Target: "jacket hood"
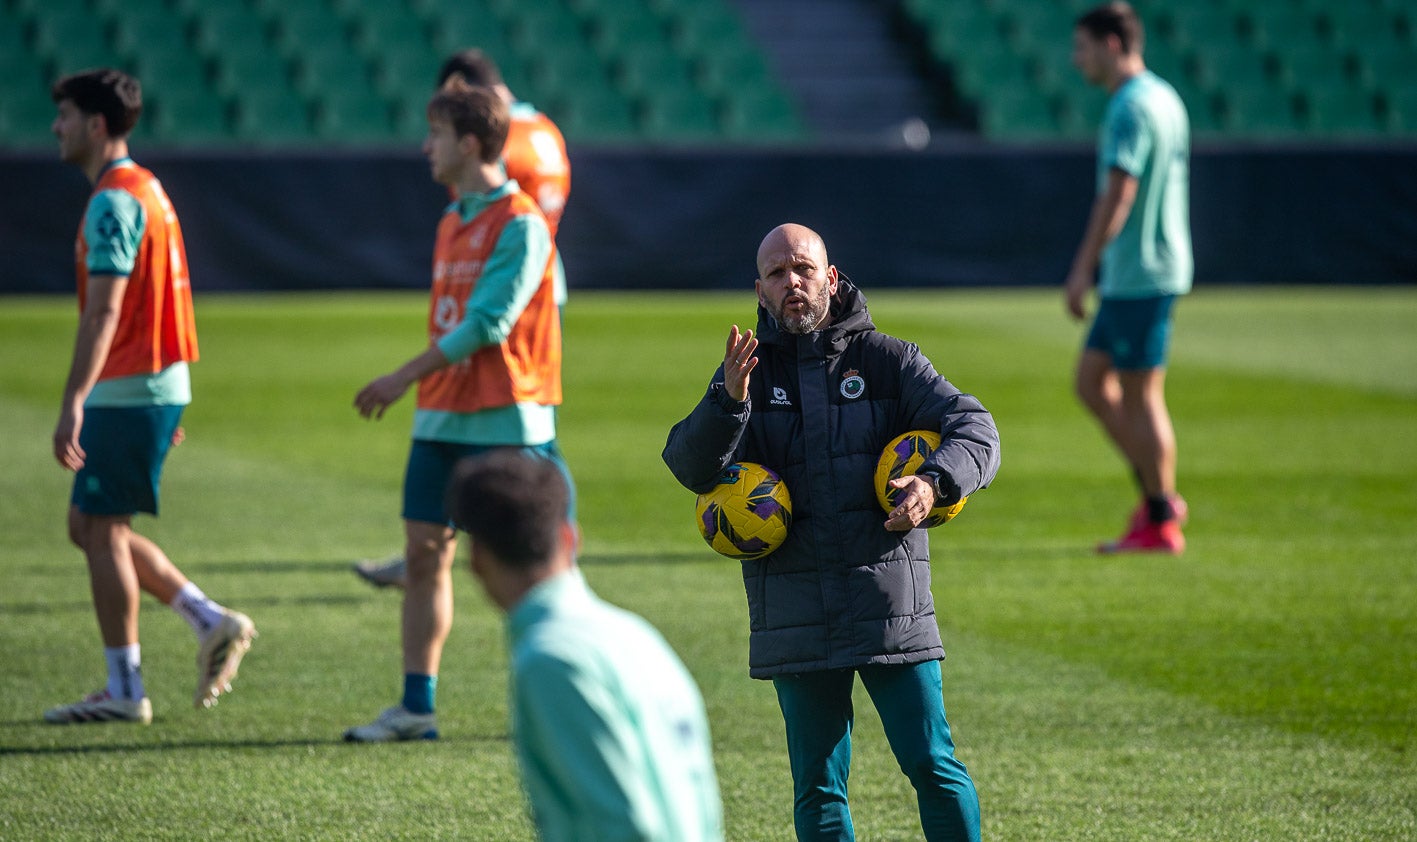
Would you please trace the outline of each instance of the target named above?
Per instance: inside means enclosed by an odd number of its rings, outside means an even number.
[[[838,289],[829,302],[830,321],[827,326],[806,336],[818,338],[827,348],[839,351],[845,347],[848,338],[859,333],[876,330],[869,314],[865,294],[843,273],[839,275]],[[759,341],[774,345],[791,346],[798,335],[786,332],[760,303],[758,307],[758,325],[756,331]]]

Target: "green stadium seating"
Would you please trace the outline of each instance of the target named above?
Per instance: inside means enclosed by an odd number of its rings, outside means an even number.
[[[195,35],[195,44],[201,53],[209,58],[218,58],[229,52],[241,53],[267,51],[272,45],[267,36],[267,26],[254,11],[243,6],[226,6],[218,5],[192,16]]]
[[[585,46],[569,46],[560,50],[546,51],[528,61],[528,72],[530,87],[525,98],[540,101],[563,95],[574,95],[589,88],[605,87],[608,83],[607,70],[600,58]]]
[[[295,145],[309,143],[312,137],[309,109],[305,102],[289,90],[272,92],[268,91],[248,92],[237,101],[234,127],[236,137],[245,142],[260,146],[272,146]]]
[[[433,48],[440,60],[455,51],[472,47],[479,47],[499,61],[512,53],[504,26],[484,12],[479,12],[474,8],[463,8],[446,12],[428,20]]]
[[[672,91],[677,95],[688,95],[695,92],[690,65],[666,45],[661,43],[644,45],[637,48],[622,50],[616,59],[613,75],[620,90],[632,97],[653,96],[662,91]]]
[[[1230,132],[1260,137],[1282,138],[1296,136],[1302,130],[1293,99],[1272,90],[1236,87],[1216,94],[1219,100],[1218,111],[1221,126]]]
[[[351,90],[361,93],[373,93],[371,74],[368,64],[357,54],[342,44],[310,45],[294,59],[295,69],[294,81],[296,90],[308,97],[318,97],[331,90],[340,89]]]
[[[429,49],[419,49],[401,46],[395,50],[383,51],[376,62],[374,75],[377,91],[394,102],[404,99],[416,100],[420,97],[426,99],[431,93],[443,60]]]
[[[699,53],[693,60],[693,74],[696,84],[710,95],[735,97],[740,95],[751,96],[754,92],[761,91],[776,95],[782,94],[771,78],[771,74],[761,53],[745,41],[741,40],[724,45],[718,49]]]
[[[1303,125],[1311,133],[1316,135],[1353,137],[1381,133],[1387,128],[1375,96],[1345,85],[1330,87],[1312,86],[1299,96],[1299,109]]]
[[[0,144],[34,121],[25,103],[38,98],[46,117],[37,131],[47,141],[47,86],[55,74],[104,64],[133,70],[144,84],[151,107],[143,131],[163,144],[202,143],[274,144],[312,139],[322,143],[410,141],[425,133],[423,109],[443,57],[455,50],[477,45],[497,59],[510,88],[533,102],[552,104],[565,114],[567,135],[600,140],[650,138],[669,142],[703,136],[735,137],[749,143],[759,136],[802,137],[805,129],[726,0],[273,0],[0,0],[0,103],[5,104]],[[26,100],[13,93],[26,86],[39,92]]]
[[[376,59],[385,51],[404,50],[432,51],[426,22],[405,6],[382,6],[352,13],[351,19],[354,23],[355,43],[365,58]]]
[[[330,9],[308,8],[307,9],[282,11],[274,15],[270,22],[274,31],[276,44],[288,57],[293,58],[310,49],[351,52],[346,23]]]
[[[187,24],[167,10],[157,9],[144,9],[114,17],[112,46],[132,62],[147,54],[187,49],[189,41]]]
[[[263,49],[246,52],[229,52],[220,56],[215,62],[214,81],[217,92],[238,102],[247,98],[269,94],[292,93],[288,63],[271,49]]]
[[[133,69],[143,86],[145,98],[149,95],[164,97],[168,95],[178,95],[194,98],[210,98],[210,76],[206,62],[191,49],[183,47],[161,50],[149,50],[137,53],[132,57]]]
[[[799,139],[804,135],[805,131],[791,103],[776,87],[750,89],[723,102],[720,111],[722,128],[730,138],[751,143],[777,143]]]
[[[316,136],[324,141],[340,145],[355,145],[372,142],[389,142],[394,137],[391,107],[387,101],[372,92],[333,89],[320,98],[315,107],[314,127]]]
[[[638,130],[632,105],[612,87],[604,86],[577,92],[575,96],[562,99],[554,99],[543,104],[547,111],[556,121],[569,143],[573,144],[578,141],[601,141],[638,137]]]
[[[50,130],[57,111],[47,88],[37,90],[27,88],[13,91],[0,101],[0,148],[10,147],[28,149],[56,149],[56,140]]]
[[[985,136],[1016,139],[1036,139],[1056,136],[1061,128],[1053,106],[1047,99],[1030,90],[1017,88],[993,93],[987,101],[987,108],[981,113],[980,126]]]
[[[730,44],[740,43],[745,36],[736,17],[723,6],[707,4],[700,6],[691,6],[669,16],[669,30],[672,44],[682,55],[696,55],[709,53]]]
[[[678,91],[667,89],[661,89],[645,96],[640,105],[639,123],[643,137],[655,141],[669,143],[699,142],[708,140],[720,134],[715,108],[711,102],[691,90]]]
[[[143,121],[149,124],[152,139],[158,143],[178,145],[196,142],[210,144],[226,142],[231,138],[229,107],[225,101],[203,90],[176,90],[158,96],[150,115],[145,107]]]

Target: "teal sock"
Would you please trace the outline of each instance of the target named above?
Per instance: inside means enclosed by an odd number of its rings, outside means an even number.
[[[402,706],[410,712],[417,714],[430,714],[434,712],[435,695],[437,680],[437,675],[411,674],[405,674]]]

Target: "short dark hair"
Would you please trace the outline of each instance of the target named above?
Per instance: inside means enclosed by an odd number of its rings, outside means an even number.
[[[493,87],[504,84],[503,78],[497,65],[493,59],[480,49],[471,48],[456,52],[447,58],[440,69],[437,84],[441,88],[452,76],[457,76],[472,85],[484,87]]]
[[[485,544],[500,561],[510,567],[528,569],[549,561],[555,552],[561,527],[567,522],[570,490],[561,467],[550,459],[513,447],[499,448],[459,461],[447,491],[447,508],[455,525],[469,534],[473,542]]]
[[[430,118],[436,117],[449,122],[458,138],[473,134],[481,143],[481,156],[484,163],[492,163],[499,159],[505,145],[510,123],[510,113],[507,105],[492,89],[480,87],[464,87],[450,90],[439,90],[428,103],[427,112]]]
[[[1078,17],[1074,26],[1085,29],[1093,38],[1100,40],[1114,34],[1119,40],[1123,53],[1128,54],[1141,54],[1144,42],[1144,30],[1138,15],[1129,3],[1119,0],[1097,6]]]
[[[89,115],[97,114],[103,116],[109,136],[116,138],[126,137],[137,122],[143,107],[141,86],[136,78],[116,69],[102,68],[68,75],[55,82],[51,88],[51,98],[56,104],[69,99],[83,113]]]

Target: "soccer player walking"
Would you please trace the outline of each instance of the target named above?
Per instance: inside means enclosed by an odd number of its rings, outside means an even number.
[[[438,74],[437,89],[456,89],[467,86],[488,88],[494,92],[508,105],[510,121],[501,157],[505,177],[517,182],[520,189],[534,199],[545,217],[553,244],[570,191],[570,165],[563,136],[554,122],[528,102],[518,100],[506,84],[496,63],[482,49],[470,48],[453,53],[445,60]],[[360,560],[352,568],[358,576],[377,587],[405,587],[406,563],[402,554],[386,560]],[[564,268],[557,249],[554,266],[555,302],[562,309],[568,299]],[[452,189],[452,198],[457,199],[456,190]]]
[[[1075,371],[1076,393],[1130,465],[1144,497],[1123,537],[1098,545],[1098,552],[1183,552],[1186,503],[1176,492],[1176,442],[1164,390],[1174,304],[1192,288],[1193,268],[1189,222],[1189,123],[1185,107],[1172,87],[1144,67],[1142,24],[1129,4],[1112,1],[1079,16],[1073,34],[1072,61],[1087,81],[1111,93],[1099,138],[1097,196],[1065,285],[1066,306],[1073,318],[1086,319],[1086,301],[1096,279],[1100,302]]]
[[[436,93],[428,105],[429,133],[423,147],[434,180],[459,194],[441,219],[435,240],[427,347],[394,371],[372,380],[355,396],[355,408],[366,418],[378,418],[411,387],[417,384],[417,406],[404,482],[403,515],[407,569],[401,622],[404,680],[402,702],[383,711],[373,722],[346,730],[347,741],[370,742],[437,738],[435,694],[443,648],[453,621],[451,570],[457,540],[444,496],[457,461],[499,447],[516,447],[565,469],[556,441],[556,408],[561,402],[561,329],[554,294],[554,248],[545,219],[535,202],[506,176],[499,161],[511,122],[507,104],[489,88],[465,87]]]
[[[256,633],[250,618],[214,603],[173,564],[159,546],[131,529],[135,513],[158,514],[159,479],[169,447],[182,439],[180,419],[191,398],[189,364],[199,357],[183,237],[173,206],[155,176],[129,158],[127,139],[143,108],[139,81],[117,70],[101,69],[63,77],[52,88],[58,112],[52,126],[63,160],[80,168],[94,186],[78,235],[76,250],[80,317],[73,357],[53,438],[54,455],[63,467],[76,472],[68,518],[69,539],[84,552],[108,668],[107,686],[80,701],[46,710],[44,718],[51,723],[150,722],[153,712],[142,681],[138,621],[140,591],[148,591],[187,620],[200,640],[195,705],[208,708],[227,689]]]

